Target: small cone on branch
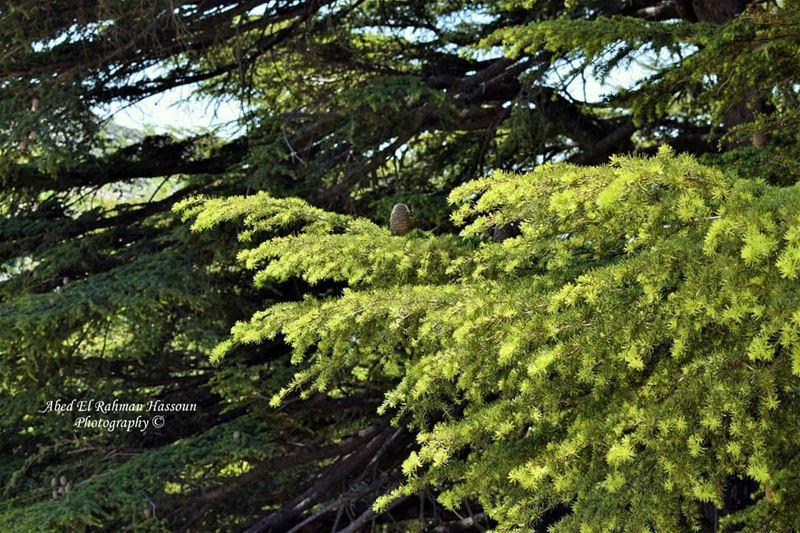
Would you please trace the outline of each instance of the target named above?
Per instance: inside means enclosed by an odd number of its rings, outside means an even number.
[[[57,487],[58,483],[58,481],[56,477],[52,477],[50,482],[52,487]]]
[[[60,484],[61,486],[65,486],[66,485],[68,481],[66,477],[62,475],[60,478]]]
[[[53,490],[52,493],[52,498],[53,500],[57,500],[59,496],[57,490]]]
[[[151,510],[150,507],[145,507],[142,513],[144,518],[146,519],[150,518],[151,514]]]
[[[239,432],[238,430],[233,432],[233,439],[235,440],[239,440],[241,436],[240,430]]]
[[[390,217],[390,230],[397,235],[405,235],[410,229],[412,224],[409,207],[401,202],[393,207]]]
[[[36,111],[39,109],[41,101],[39,97],[34,96],[31,101],[31,111]]]

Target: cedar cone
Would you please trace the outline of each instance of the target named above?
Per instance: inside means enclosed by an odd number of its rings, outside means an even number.
[[[405,235],[410,229],[412,224],[409,207],[401,202],[393,207],[390,217],[390,228],[392,232],[398,235]]]

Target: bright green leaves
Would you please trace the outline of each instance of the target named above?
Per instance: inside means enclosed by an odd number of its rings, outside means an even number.
[[[707,480],[701,480],[696,482],[692,488],[692,493],[697,500],[703,502],[712,502],[718,505],[721,505],[722,500],[719,488],[709,481]]]
[[[248,228],[240,234],[241,241],[247,241],[257,232],[271,232],[275,233],[289,231],[301,226],[306,232],[323,234],[345,226],[352,218],[335,214],[316,208],[297,198],[277,199],[263,191],[249,196],[209,199],[202,197],[193,197],[176,204],[173,210],[181,215],[185,221],[193,217],[192,227],[193,231],[203,231],[212,229],[226,222],[243,222]]]
[[[683,156],[675,157],[665,148],[653,159],[616,157],[612,166],[588,169],[565,165],[544,165],[533,172],[513,179],[504,173],[463,185],[451,193],[449,202],[458,205],[452,219],[458,224],[467,224],[462,232],[464,236],[478,235],[508,221],[521,221],[523,245],[511,247],[501,256],[496,258],[489,247],[482,253],[488,262],[500,261],[498,268],[513,264],[512,270],[530,268],[540,264],[553,271],[567,270],[586,261],[593,262],[623,251],[632,253],[682,229],[705,225],[731,185],[719,173]]]
[[[562,503],[574,512],[559,524],[560,531],[578,530],[584,524],[675,528],[693,520],[702,501],[720,505],[729,477],[767,479],[746,457],[791,455],[800,436],[800,403],[795,394],[800,367],[800,292],[792,275],[791,248],[799,245],[796,212],[800,191],[729,179],[687,157],[662,150],[653,158],[618,157],[608,166],[545,165],[524,176],[501,173],[463,185],[452,192],[453,220],[464,228],[460,236],[432,236],[419,231],[399,238],[371,222],[328,214],[292,200],[241,198],[183,205],[198,230],[241,220],[247,248],[239,256],[260,283],[301,278],[313,283],[336,281],[348,286],[340,295],[325,294],[269,307],[237,325],[215,354],[280,336],[292,347],[292,362],[303,367],[274,399],[274,406],[291,393],[338,389],[350,380],[386,379],[392,384],[381,410],[399,414],[420,432],[418,450],[402,465],[409,482],[396,494],[409,494],[428,483],[451,484],[442,501],[451,504],[464,496],[476,497],[506,529],[530,524],[547,509]],[[516,221],[521,233],[501,243],[489,242],[492,229]]]
[[[791,279],[796,279],[800,270],[800,247],[793,245],[789,245],[781,252],[776,262],[776,265],[783,277]]]
[[[616,466],[631,461],[636,456],[630,437],[625,437],[620,441],[612,445],[606,455],[606,460],[610,466]]]
[[[412,452],[408,457],[402,464],[402,470],[405,475],[409,477],[413,475],[417,470],[423,466],[423,464],[416,452]]]
[[[755,457],[750,459],[747,471],[748,474],[751,478],[760,483],[768,483],[771,478],[769,467],[763,462],[763,459]]]
[[[208,230],[227,222],[242,222],[246,228],[238,236],[243,243],[251,242],[256,236],[271,237],[255,247],[242,250],[237,259],[249,269],[258,269],[254,279],[257,287],[298,277],[314,285],[324,280],[346,281],[350,286],[444,281],[452,276],[446,270],[463,252],[463,246],[451,237],[421,238],[413,234],[400,238],[368,221],[325,212],[298,199],[275,199],[264,192],[252,196],[213,200],[191,199],[178,205],[175,209],[186,219],[194,217],[192,228],[196,231]]]
[[[754,337],[751,341],[747,350],[747,354],[750,360],[757,361],[761,360],[764,361],[768,361],[772,360],[774,352],[774,348],[771,346],[767,335],[761,335]]]
[[[509,477],[510,481],[517,483],[526,489],[535,490],[543,479],[548,475],[548,468],[543,465],[526,465],[522,467],[516,468],[510,472]]]
[[[789,226],[784,235],[784,239],[787,244],[778,257],[776,264],[783,277],[791,279],[796,279],[800,268],[800,225],[796,219],[795,223]]]
[[[744,245],[741,251],[741,256],[748,265],[754,265],[768,258],[775,248],[777,241],[772,237],[756,228],[751,226],[746,230],[744,238]]]
[[[678,198],[677,205],[678,218],[683,222],[689,222],[693,220],[701,219],[709,216],[710,210],[701,196],[691,191],[686,191]]]

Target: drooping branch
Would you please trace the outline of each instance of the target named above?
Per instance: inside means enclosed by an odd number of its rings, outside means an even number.
[[[206,137],[197,137],[179,141],[175,141],[165,136],[147,137],[140,142],[101,157],[91,157],[84,163],[52,173],[44,173],[29,165],[19,165],[9,170],[6,179],[6,186],[15,189],[24,189],[63,191],[83,187],[94,187],[116,182],[124,182],[139,178],[167,177],[179,174],[219,174],[228,171],[245,157],[248,150],[248,138],[239,138],[212,150],[208,156],[195,156]]]

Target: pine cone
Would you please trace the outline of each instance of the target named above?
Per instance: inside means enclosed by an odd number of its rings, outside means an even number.
[[[409,209],[407,205],[400,203],[393,207],[390,217],[390,228],[392,232],[398,235],[405,235],[410,230],[412,223]]]

